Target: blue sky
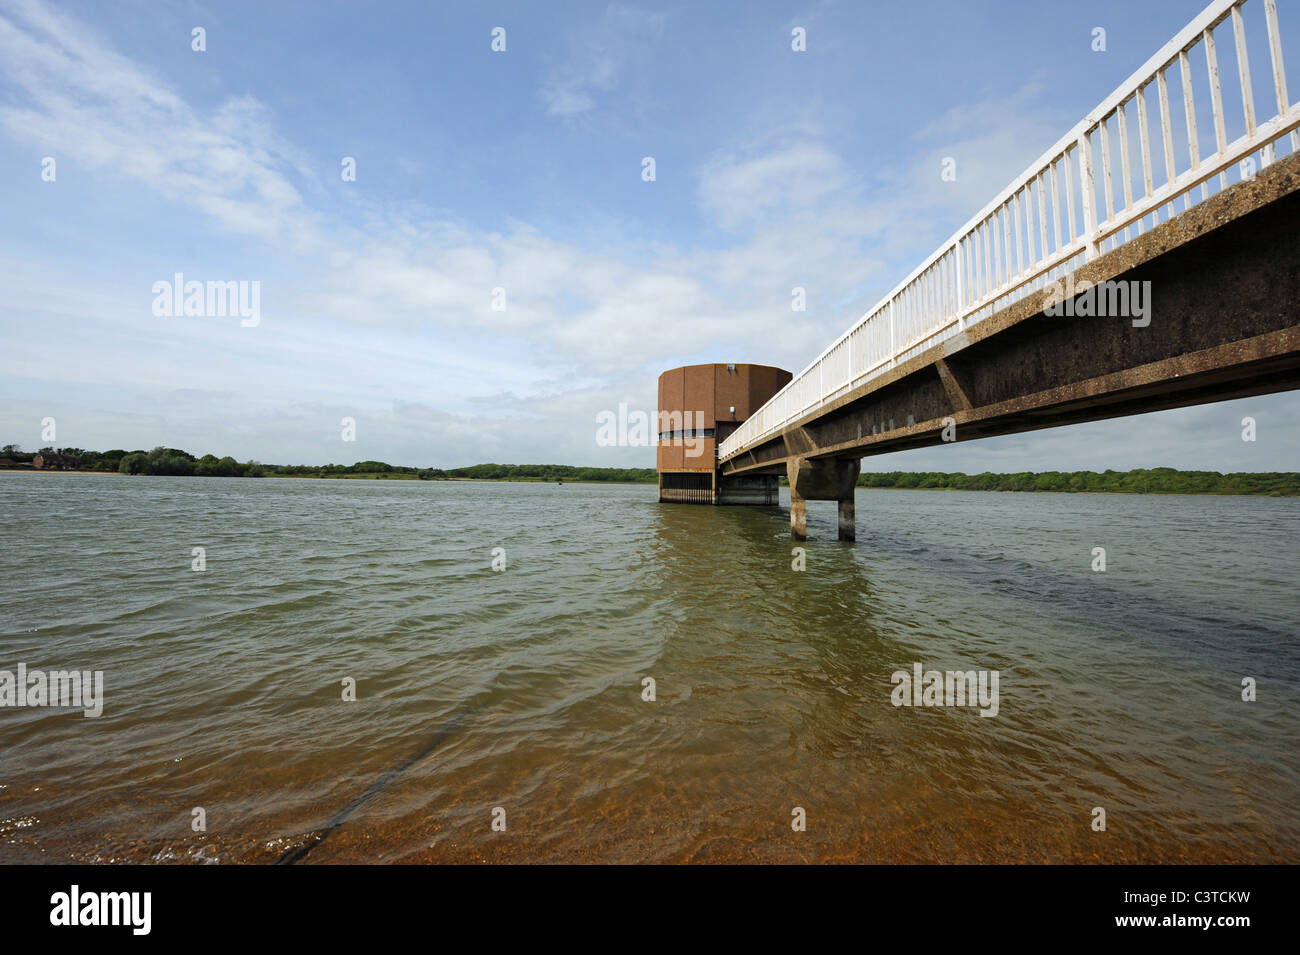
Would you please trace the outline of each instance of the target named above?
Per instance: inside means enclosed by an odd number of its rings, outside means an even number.
[[[1201,1],[1054,3],[246,3],[0,2],[0,441],[39,447],[42,418],[57,419],[57,444],[97,448],[171,446],[287,464],[366,460],[447,467],[485,461],[653,466],[653,449],[597,447],[596,414],[622,403],[651,410],[659,371],[695,361],[751,361],[800,369],[1196,14]],[[867,459],[871,469],[1006,470],[1170,466],[1233,470],[1300,470],[1300,400],[1289,394]],[[188,279],[260,281],[261,323],[251,328],[230,317],[155,317],[151,286],[180,272]],[[1249,413],[1260,423],[1257,443],[1240,441],[1240,419]],[[790,288],[807,288],[808,311],[791,313]],[[939,179],[942,156],[958,158],[957,182]],[[790,50],[792,27],[807,29],[807,52]],[[1107,52],[1090,49],[1094,26],[1107,28]],[[342,157],[356,158],[356,182],[341,181]],[[356,419],[356,442],[341,441],[341,418]],[[642,181],[642,157],[655,157],[656,181]],[[55,182],[40,179],[45,156],[56,158]],[[496,26],[506,28],[506,51],[489,47]],[[192,28],[206,30],[206,51],[191,49]],[[490,307],[495,287],[506,289],[505,311]],[[1283,29],[1300,11],[1283,0]]]

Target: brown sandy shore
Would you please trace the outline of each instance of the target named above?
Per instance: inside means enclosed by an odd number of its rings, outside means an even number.
[[[66,845],[57,837],[36,838],[31,829],[14,828],[7,818],[0,826],[0,864],[476,864],[746,864],[1234,864],[1295,863],[1300,856],[1261,840],[1258,853],[1246,858],[1209,846],[1157,845],[1116,832],[1097,834],[1077,826],[1074,831],[1029,831],[997,813],[928,818],[900,807],[884,807],[877,817],[851,825],[830,824],[814,819],[807,832],[795,833],[775,814],[739,805],[709,813],[683,810],[649,814],[644,805],[623,805],[586,819],[540,819],[521,811],[508,832],[473,831],[439,821],[435,813],[380,826],[357,822],[290,836],[222,838],[211,832],[165,844],[139,841],[109,830],[86,845]]]
[[[679,864],[775,863],[782,864],[1293,864],[1300,861],[1294,829],[1271,823],[1249,808],[1247,792],[1233,787],[1239,812],[1231,821],[1191,823],[1145,812],[1113,814],[1107,832],[1092,832],[1087,806],[1052,809],[1028,821],[1022,804],[940,789],[886,786],[872,805],[860,805],[847,786],[869,784],[861,775],[833,769],[821,792],[806,784],[808,829],[795,833],[790,826],[789,780],[764,780],[745,793],[715,779],[668,780],[624,777],[612,763],[593,754],[572,766],[537,771],[538,788],[501,800],[502,780],[485,771],[462,775],[448,768],[451,779],[400,773],[361,803],[366,780],[337,781],[335,799],[320,803],[305,831],[302,812],[266,811],[280,794],[262,790],[259,777],[226,780],[207,789],[208,833],[190,832],[188,809],[178,813],[174,794],[162,798],[148,786],[105,793],[94,801],[94,822],[70,810],[41,811],[31,794],[0,788],[0,864],[86,863],[99,864]],[[489,813],[498,800],[510,807],[507,832],[491,832]],[[319,787],[312,771],[275,779],[290,791],[298,783]],[[255,828],[232,809],[239,803],[259,809]],[[352,814],[338,818],[350,798]]]

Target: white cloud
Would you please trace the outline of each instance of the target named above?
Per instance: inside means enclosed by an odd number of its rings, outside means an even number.
[[[598,94],[607,93],[615,88],[628,69],[633,68],[644,58],[648,48],[663,32],[666,17],[661,13],[644,11],[622,4],[611,4],[599,19],[573,39],[566,62],[552,69],[540,87],[540,96],[550,115],[569,118],[590,112],[596,107]]]
[[[822,142],[805,140],[743,157],[728,155],[717,157],[704,168],[700,177],[700,196],[704,207],[724,225],[730,227],[755,223],[777,216],[801,216],[820,211],[827,198],[847,187],[849,177],[841,158]]]
[[[0,15],[0,68],[29,98],[28,106],[0,105],[0,126],[16,139],[37,143],[59,156],[71,157],[104,175],[141,182],[168,198],[200,209],[231,231],[268,239],[303,228],[300,194],[288,175],[310,176],[302,159],[274,133],[271,118],[260,103],[249,96],[231,98],[207,118],[201,116],[159,80],[100,43],[75,20],[33,0],[13,4],[13,19]]]

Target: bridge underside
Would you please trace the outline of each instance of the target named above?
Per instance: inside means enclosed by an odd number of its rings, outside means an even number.
[[[1048,296],[1039,292],[1016,303],[848,393],[764,442],[719,463],[720,481],[743,475],[782,473],[816,473],[824,477],[803,499],[840,499],[843,526],[846,473],[840,463],[894,451],[1277,392],[1300,387],[1300,155],[1293,155],[1264,171],[1255,180],[1239,183],[1074,272],[1074,282],[1150,282],[1150,324],[1135,328],[1130,317],[1052,317],[1044,314]],[[802,524],[792,505],[792,531],[801,538]]]

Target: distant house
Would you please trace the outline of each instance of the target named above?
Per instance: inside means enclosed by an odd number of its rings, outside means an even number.
[[[60,448],[48,453],[38,453],[33,457],[32,466],[38,469],[45,468],[65,470],[70,469],[78,469],[81,465],[81,459],[75,455],[64,454]]]

